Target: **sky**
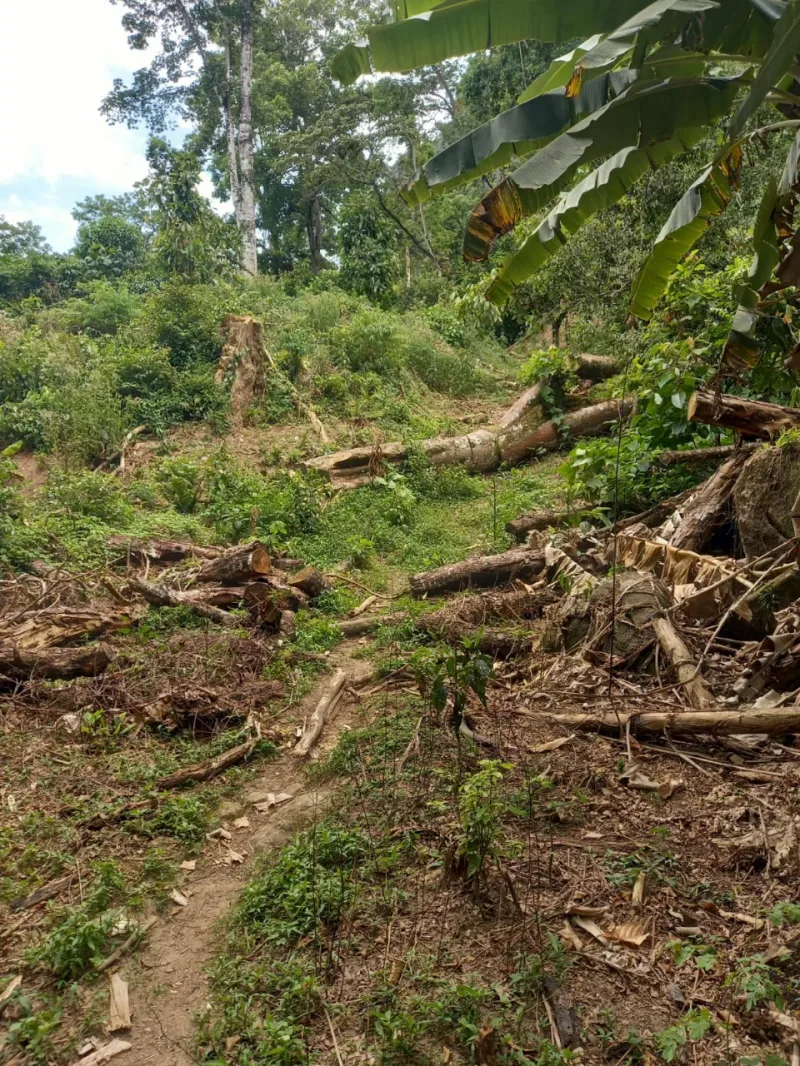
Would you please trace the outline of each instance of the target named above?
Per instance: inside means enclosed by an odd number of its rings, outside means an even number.
[[[13,222],[29,219],[40,225],[53,249],[64,252],[71,247],[77,226],[69,213],[77,200],[99,193],[113,195],[127,190],[147,172],[144,156],[146,134],[142,129],[130,131],[123,125],[110,126],[98,109],[115,76],[128,81],[132,71],[147,64],[147,53],[129,51],[121,20],[123,9],[107,0],[7,0],[2,6],[0,45],[0,214]]]

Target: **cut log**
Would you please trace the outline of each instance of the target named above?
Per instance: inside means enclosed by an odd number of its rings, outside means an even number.
[[[256,580],[271,572],[271,561],[266,546],[257,541],[233,548],[222,555],[205,563],[196,574],[195,580],[200,583],[215,582],[225,585],[237,585]]]
[[[445,628],[455,622],[467,625],[480,626],[500,621],[521,622],[541,618],[545,608],[562,598],[562,589],[549,586],[533,590],[489,591],[467,595],[461,598],[450,600],[445,607],[418,615],[415,625],[431,632],[438,627]]]
[[[660,463],[666,466],[681,464],[691,465],[714,462],[732,457],[737,451],[745,451],[750,454],[762,446],[757,441],[735,445],[726,445],[714,447],[696,448],[681,450],[665,451],[659,454],[658,459]]]
[[[720,426],[751,436],[769,440],[789,428],[800,425],[800,410],[760,401],[749,400],[726,394],[721,395],[718,399],[712,391],[700,388],[689,400],[687,417],[689,421]]]
[[[762,585],[757,585],[736,604],[718,631],[724,637],[736,640],[759,640],[772,633],[776,625],[776,612],[800,599],[800,572],[794,564]]]
[[[617,374],[620,369],[616,359],[612,356],[582,353],[567,358],[567,365],[576,373],[579,378],[596,382],[604,380]]]
[[[752,709],[705,711],[647,712],[641,714],[633,712],[586,714],[562,714],[519,712],[532,717],[570,728],[618,733],[630,722],[632,731],[651,733],[669,732],[674,735],[710,734],[715,735],[754,734],[793,734],[800,731],[800,709],[785,709],[759,710]]]
[[[748,457],[747,453],[738,452],[728,460],[706,481],[697,488],[684,506],[681,521],[669,540],[673,547],[683,550],[701,551],[717,528],[729,517],[731,496],[740,473]]]
[[[545,565],[545,555],[521,548],[498,554],[467,559],[461,562],[411,576],[410,581],[412,593],[415,597],[434,595],[476,587],[495,587],[506,584],[517,578],[527,580],[541,573]]]
[[[570,524],[581,515],[581,509],[577,508],[567,511],[538,511],[528,513],[508,522],[505,527],[506,532],[518,541],[523,541],[529,532],[536,530],[544,530],[550,528],[559,528]]]
[[[293,588],[299,589],[312,599],[316,598],[328,589],[329,585],[316,567],[309,565],[287,579],[287,584]]]
[[[183,542],[155,539],[135,538],[114,535],[108,538],[106,544],[109,549],[117,554],[118,561],[130,565],[142,565],[148,562],[152,564],[179,562],[189,558],[211,559],[221,554],[224,549],[212,547],[203,547]]]
[[[198,603],[225,608],[236,606],[243,602],[251,585],[218,586],[205,585],[201,587],[182,590],[180,594],[185,603]]]
[[[696,665],[688,648],[666,616],[652,618],[652,625],[661,646],[675,667],[678,679],[683,686],[692,705],[699,710],[713,705],[715,700],[699,675],[696,676]]]
[[[408,614],[403,611],[389,614],[377,615],[368,615],[347,619],[338,620],[337,625],[344,638],[351,638],[361,636],[378,628],[383,625],[396,625],[408,618]]]
[[[344,670],[338,668],[317,705],[300,740],[294,749],[294,754],[300,756],[307,756],[321,734],[326,718],[331,712],[342,693],[347,676]]]
[[[219,624],[232,627],[241,625],[241,619],[220,608],[198,601],[185,593],[159,586],[138,578],[131,581],[131,587],[140,593],[148,603],[154,606],[167,607],[189,606],[199,614]]]
[[[48,648],[68,644],[82,638],[98,637],[114,631],[132,626],[142,613],[141,608],[132,607],[114,612],[96,610],[88,608],[70,608],[56,606],[48,608],[28,610],[9,631],[3,634],[5,643],[12,645],[20,652]]]
[[[558,447],[564,437],[598,436],[613,422],[629,413],[632,408],[632,400],[619,401],[609,400],[568,413],[558,423],[554,420],[545,421],[546,413],[541,397],[541,385],[537,384],[526,391],[493,427],[480,428],[462,436],[433,438],[416,443],[415,448],[421,449],[433,466],[461,465],[471,472],[488,472],[502,463],[519,463],[542,449],[552,450]],[[409,456],[409,448],[399,441],[345,450],[308,460],[303,464],[306,469],[315,469],[327,475],[336,484],[344,488],[365,484],[367,479],[380,474],[387,464],[394,465],[405,462]]]
[[[99,643],[75,648],[48,648],[39,650],[27,651],[5,645],[0,646],[0,674],[13,678],[67,679],[82,676],[96,676],[103,673],[114,657],[114,651],[108,644]]]
[[[156,787],[161,790],[167,790],[189,784],[208,780],[222,772],[226,769],[243,761],[252,753],[258,741],[258,737],[232,748],[210,760],[183,768],[156,781]]]

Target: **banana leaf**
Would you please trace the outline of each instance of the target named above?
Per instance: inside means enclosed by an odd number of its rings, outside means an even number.
[[[549,90],[568,85],[573,77],[584,78],[591,72],[597,73],[613,65],[636,45],[645,54],[647,49],[657,38],[675,36],[689,19],[709,10],[719,7],[717,0],[656,0],[591,47],[585,49],[586,42],[573,52],[554,61],[549,70],[528,87],[519,98],[520,104],[544,91],[536,86],[544,82]]]
[[[350,84],[373,67],[376,71],[401,72],[440,62],[446,59],[525,40],[533,39],[543,42],[559,42],[613,30],[623,20],[634,16],[641,6],[641,0],[581,0],[571,3],[559,3],[554,0],[461,0],[457,3],[446,3],[400,22],[369,27],[366,32],[367,43],[348,45],[332,59],[331,68],[335,77],[344,84]]]
[[[619,201],[648,170],[655,170],[687,151],[704,136],[704,131],[696,126],[676,132],[668,139],[646,148],[628,147],[606,161],[571,190],[513,255],[508,258],[487,291],[487,299],[501,305],[517,287],[528,278],[551,256],[560,249],[577,230],[597,212]]]
[[[741,158],[741,150],[737,149],[703,171],[677,204],[659,234],[646,260],[633,283],[629,307],[630,313],[646,321],[666,289],[669,279],[679,263],[707,229],[713,219],[727,207],[732,195],[732,188]]]
[[[564,87],[568,84],[579,61],[593,50],[603,39],[603,35],[597,34],[583,42],[571,51],[553,60],[549,68],[535,79],[523,92],[517,100],[520,104],[554,90]]]
[[[594,80],[574,98],[569,98],[563,88],[507,110],[444,149],[425,164],[414,181],[404,192],[405,199],[412,207],[424,202],[433,195],[478,177],[544,146],[586,114],[590,114],[606,104],[636,80],[637,71],[625,70],[603,76]]]
[[[800,0],[788,0],[786,7],[773,29],[771,43],[748,94],[741,103],[730,122],[729,135],[732,139],[740,134],[747,122],[767,96],[769,91],[786,73],[793,64],[796,55],[800,49]]]
[[[464,255],[467,260],[482,261],[486,259],[496,238],[509,231],[523,218],[541,209],[568,184],[580,166],[613,154],[627,147],[654,148],[671,137],[678,130],[703,129],[729,109],[739,85],[738,78],[675,79],[660,81],[637,82],[615,99],[580,122],[539,151],[489,193],[474,209],[468,221],[464,239]]]

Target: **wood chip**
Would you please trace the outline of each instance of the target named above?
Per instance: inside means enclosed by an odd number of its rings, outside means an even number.
[[[184,860],[180,865],[180,869],[189,872],[193,872],[196,868],[196,860],[192,859],[193,860]]]
[[[222,839],[220,840],[228,840],[232,839],[232,833],[223,827],[216,828],[205,835],[208,840]]]
[[[236,819],[233,823],[234,829],[240,829],[249,828],[250,824],[249,820],[245,815]]]
[[[170,898],[181,907],[185,907],[189,901],[188,897],[177,888],[173,888],[170,894]]]
[[[128,983],[117,974],[112,974],[109,980],[110,989],[109,1032],[114,1032],[129,1029],[131,1024],[128,989]]]
[[[646,879],[646,874],[644,870],[640,870],[632,890],[631,899],[632,906],[638,909],[643,905],[644,892]]]
[[[131,1049],[132,1046],[130,1042],[119,1039],[114,1039],[99,1048],[91,1054],[76,1061],[72,1066],[101,1066],[117,1055]]]

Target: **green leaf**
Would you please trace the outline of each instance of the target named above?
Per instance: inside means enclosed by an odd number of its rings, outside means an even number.
[[[568,183],[581,165],[618,152],[627,147],[636,147],[645,155],[633,157],[626,165],[628,172],[639,165],[635,180],[650,166],[659,166],[659,155],[670,159],[703,136],[704,128],[727,110],[736,92],[739,80],[709,78],[638,82],[547,145],[490,192],[473,211],[468,222],[464,242],[464,255],[467,260],[480,261],[487,257],[496,238],[512,229],[521,219],[539,210]],[[680,148],[673,143],[676,130],[685,147]],[[615,202],[626,191],[620,188],[618,194],[606,202]],[[618,162],[608,178],[618,177]],[[604,206],[601,195],[594,210]]]
[[[410,205],[415,206],[442,192],[504,165],[545,145],[570,127],[583,116],[594,112],[617,96],[636,80],[636,71],[620,71],[594,80],[574,98],[569,98],[563,88],[507,110],[452,144],[436,155],[423,166],[419,175],[403,194]]]
[[[800,49],[800,0],[788,0],[784,11],[773,30],[771,44],[749,92],[732,118],[729,128],[729,137],[734,138],[740,134],[749,119],[755,112],[766,97],[770,89],[786,74],[793,62],[795,56]]]
[[[598,73],[615,63],[636,45],[643,56],[658,37],[674,37],[681,31],[688,19],[720,6],[717,0],[655,0],[602,39],[592,45],[587,41],[572,52],[555,60],[547,72],[535,81],[519,98],[520,104],[546,90],[536,86],[543,84],[549,89],[568,85],[574,76],[579,80],[592,72]]]
[[[675,207],[659,234],[647,258],[633,283],[629,307],[630,313],[642,319],[649,319],[654,308],[665,291],[670,278],[678,264],[707,229],[713,219],[726,208],[732,196],[732,179],[738,169],[741,152],[731,153],[715,165],[707,167],[690,187]]]
[[[349,45],[332,60],[332,71],[337,79],[347,85],[370,69],[370,55],[374,71],[402,72],[474,52],[531,39],[543,42],[559,42],[613,30],[621,19],[631,18],[640,8],[642,0],[585,0],[579,3],[555,3],[551,0],[463,0],[457,3],[448,3],[393,24],[370,26],[366,32],[368,45]]]

